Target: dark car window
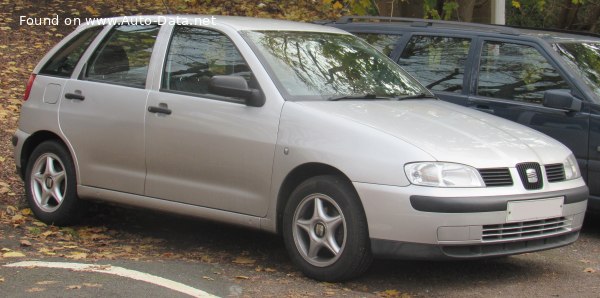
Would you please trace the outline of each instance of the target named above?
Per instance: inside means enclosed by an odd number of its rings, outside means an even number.
[[[86,79],[97,81],[108,82],[137,87],[144,87],[151,55],[158,32],[160,28],[158,25],[122,25],[114,27],[105,40],[101,43],[93,54],[88,63],[84,77]]]
[[[530,46],[503,42],[489,41],[483,44],[479,72],[477,94],[483,96],[540,104],[542,103],[544,91],[552,89],[570,89],[569,85],[564,81],[556,70],[536,48]]]
[[[417,36],[412,37],[407,45],[398,61],[399,64],[421,82],[428,88],[434,91],[461,92],[462,88],[465,66],[471,42],[471,40],[464,38],[433,36]]]
[[[360,37],[376,48],[383,53],[388,56],[392,53],[398,41],[403,35],[389,34],[367,33],[355,33],[356,36]]]
[[[87,29],[86,29],[68,42],[50,58],[48,62],[44,65],[40,71],[40,74],[52,75],[62,77],[70,77],[73,71],[81,57],[90,44],[103,28],[104,27],[99,26]]]
[[[216,75],[235,75],[244,77],[252,88],[257,87],[252,78],[252,74],[245,61],[231,40],[220,32],[195,27],[177,26],[175,30],[170,44],[162,79],[162,90],[176,91],[197,94],[209,94],[208,86],[211,78]]]

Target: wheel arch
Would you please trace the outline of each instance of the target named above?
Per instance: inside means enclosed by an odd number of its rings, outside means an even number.
[[[300,165],[293,169],[285,178],[282,183],[277,196],[276,219],[276,223],[277,233],[281,233],[283,221],[283,212],[291,194],[298,185],[309,178],[321,175],[335,175],[345,180],[354,191],[358,197],[359,197],[357,192],[348,176],[334,166],[322,163],[313,162]],[[358,201],[361,205],[362,208],[362,202]]]
[[[24,179],[29,160],[31,155],[37,146],[46,141],[55,141],[64,146],[70,152],[73,159],[73,155],[70,149],[60,136],[53,132],[45,130],[37,131],[26,139],[23,145],[20,156],[21,167],[18,174]]]

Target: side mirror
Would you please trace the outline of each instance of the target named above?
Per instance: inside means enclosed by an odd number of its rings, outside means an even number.
[[[558,109],[565,110],[569,112],[577,112],[581,111],[582,107],[582,101],[576,98],[571,94],[569,90],[549,90],[545,91],[543,101],[543,106]]]
[[[244,98],[246,106],[259,107],[264,106],[265,99],[260,90],[249,88],[246,80],[242,76],[224,75],[216,75],[211,78],[209,84],[209,91],[215,94],[230,97]]]

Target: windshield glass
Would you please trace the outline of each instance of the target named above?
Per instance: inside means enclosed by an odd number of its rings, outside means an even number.
[[[358,38],[350,35],[316,32],[282,31],[249,31],[244,33],[247,40],[254,45],[274,80],[286,100],[336,100],[341,98],[366,99],[376,99],[420,95],[428,96],[432,94],[409,76],[394,62]]]
[[[557,43],[554,47],[573,69],[579,73],[584,79],[586,83],[596,95],[596,100],[600,102],[600,43],[585,42],[583,43]]]

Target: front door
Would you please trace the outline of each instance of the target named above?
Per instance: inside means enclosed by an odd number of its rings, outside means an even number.
[[[484,40],[482,44],[476,83],[474,95],[470,96],[470,106],[533,128],[546,134],[558,140],[571,149],[577,158],[583,174],[587,172],[589,120],[589,111],[571,112],[544,107],[543,102],[544,92],[548,90],[561,89],[572,90],[572,86],[568,83],[557,69],[536,46],[525,43],[516,43],[498,40]]]
[[[164,67],[160,92],[151,91],[146,114],[146,161],[147,167],[146,196],[184,203],[257,216],[265,216],[267,211],[274,153],[281,106],[275,107],[272,102],[262,107],[248,107],[242,99],[225,97],[214,94],[208,88],[211,77],[217,75],[243,76],[251,88],[259,88],[253,74],[233,43],[226,35],[217,31],[195,27],[179,26],[174,28]]]

